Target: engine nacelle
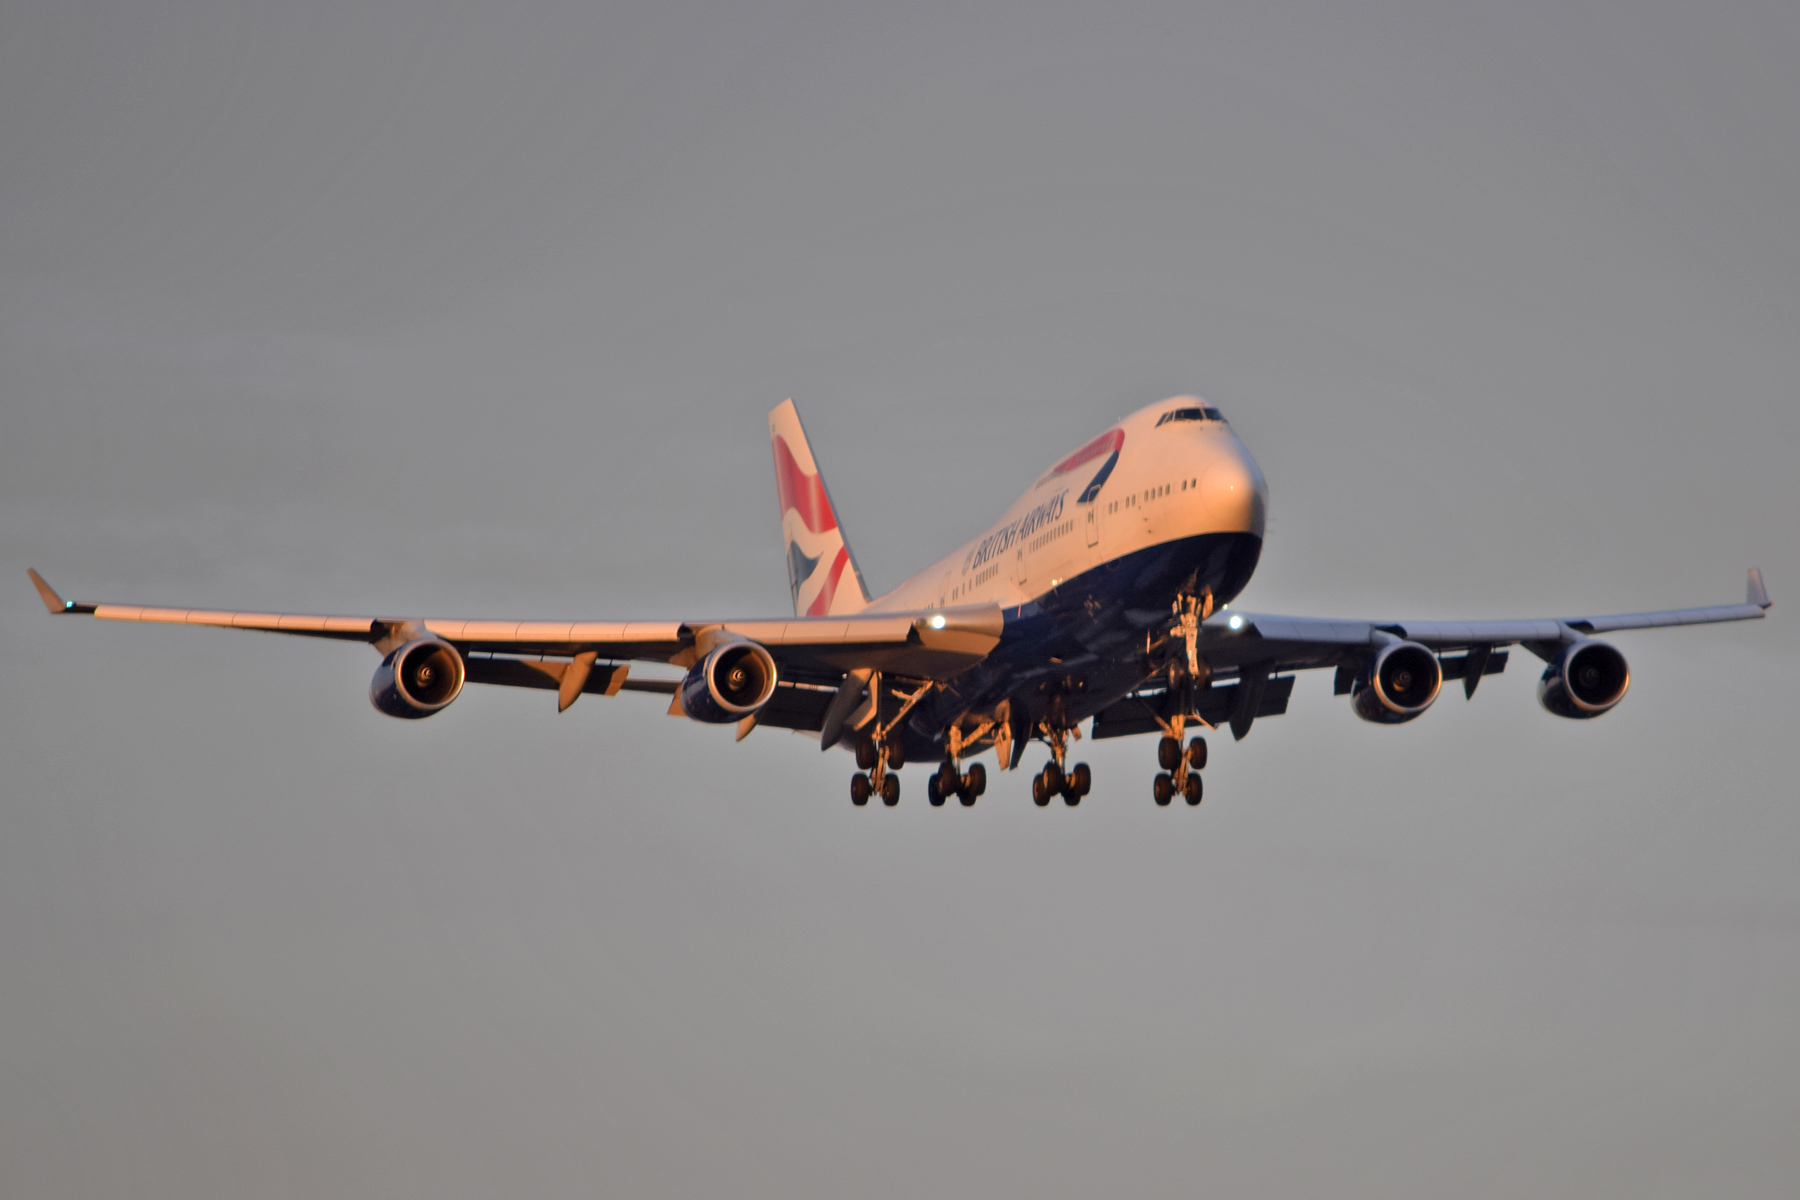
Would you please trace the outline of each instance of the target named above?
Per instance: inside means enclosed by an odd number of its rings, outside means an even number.
[[[1441,688],[1442,670],[1436,655],[1422,644],[1395,641],[1386,645],[1375,655],[1352,688],[1352,706],[1357,715],[1367,721],[1385,724],[1399,724],[1416,718],[1434,702]]]
[[[773,695],[777,680],[777,668],[772,656],[763,646],[749,641],[731,641],[713,650],[689,671],[680,684],[677,696],[682,711],[690,718],[707,723],[727,723],[734,722],[759,710]]]
[[[388,715],[403,719],[417,719],[429,716],[448,706],[460,693],[466,678],[464,662],[458,651],[448,643],[434,638],[425,638],[403,645],[386,656],[371,681],[370,698],[375,708]]]
[[[1559,716],[1572,719],[1589,719],[1611,710],[1625,696],[1630,680],[1629,668],[1622,654],[1610,644],[1592,640],[1581,640],[1569,645],[1546,669],[1540,680],[1538,691],[1540,703],[1549,711]]]

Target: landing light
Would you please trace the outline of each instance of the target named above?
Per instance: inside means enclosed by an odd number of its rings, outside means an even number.
[[[1229,618],[1228,623],[1229,628],[1235,631],[1239,630],[1243,627],[1244,621],[1241,615],[1234,614]]]
[[[941,630],[945,627],[946,621],[944,615],[938,614],[931,617],[928,623],[932,628]]]

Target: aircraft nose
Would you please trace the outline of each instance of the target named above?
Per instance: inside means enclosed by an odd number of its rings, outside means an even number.
[[[1200,481],[1200,502],[1203,508],[1208,530],[1218,532],[1247,532],[1263,537],[1266,520],[1266,485],[1259,469],[1246,450],[1233,439],[1233,444],[1221,448],[1208,464]]]

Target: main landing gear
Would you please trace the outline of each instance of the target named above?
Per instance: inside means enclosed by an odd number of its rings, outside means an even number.
[[[1047,806],[1054,796],[1061,795],[1068,807],[1077,806],[1091,789],[1091,773],[1087,763],[1079,763],[1071,770],[1065,771],[1063,766],[1067,745],[1067,731],[1062,729],[1048,729],[1047,737],[1053,757],[1040,774],[1034,777],[1032,785],[1033,800],[1040,807]]]
[[[1153,797],[1158,806],[1169,806],[1178,789],[1190,806],[1200,805],[1203,795],[1203,786],[1200,772],[1207,763],[1207,746],[1204,738],[1196,737],[1191,740],[1184,755],[1179,738],[1165,735],[1159,742],[1158,753],[1159,764],[1164,770],[1154,778]]]
[[[897,775],[889,772],[898,770],[904,763],[903,749],[897,738],[879,745],[871,736],[864,735],[858,739],[855,752],[857,764],[862,770],[851,778],[851,797],[853,804],[860,807],[866,805],[871,795],[879,795],[884,805],[890,807],[897,805],[900,795],[900,781]]]
[[[986,781],[985,766],[979,763],[972,763],[967,773],[958,774],[954,760],[946,756],[937,772],[927,779],[927,797],[932,806],[941,807],[949,797],[956,796],[964,807],[973,806],[980,795],[985,791]]]

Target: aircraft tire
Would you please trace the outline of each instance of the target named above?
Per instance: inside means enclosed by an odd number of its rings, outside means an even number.
[[[971,764],[968,772],[962,777],[962,792],[965,797],[965,804],[972,803],[974,798],[978,797],[985,793],[986,781],[986,774],[984,765],[980,763]]]
[[[1201,803],[1203,795],[1203,785],[1201,775],[1197,772],[1188,772],[1183,789],[1183,794],[1189,806],[1197,806]]]
[[[1040,807],[1046,806],[1050,798],[1050,793],[1043,775],[1039,774],[1033,777],[1032,786],[1032,797],[1035,804]]]
[[[1077,797],[1085,797],[1091,790],[1092,777],[1090,767],[1085,763],[1077,763],[1069,778],[1068,785]]]
[[[934,807],[941,807],[945,802],[945,797],[941,788],[939,777],[935,774],[927,777],[927,796],[929,804]]]
[[[1174,790],[1172,778],[1168,773],[1159,773],[1155,778],[1153,785],[1153,794],[1155,802],[1158,806],[1168,806],[1173,798]]]
[[[900,795],[900,780],[896,774],[887,774],[883,779],[880,791],[883,804],[889,807],[897,805]]]
[[[1158,761],[1163,770],[1172,772],[1180,765],[1182,754],[1181,746],[1178,740],[1171,737],[1165,736],[1160,739],[1158,747]]]
[[[1045,782],[1046,791],[1052,794],[1060,793],[1064,789],[1065,777],[1059,765],[1053,760],[1045,765],[1042,775]]]
[[[870,781],[867,775],[859,772],[853,776],[851,783],[851,798],[854,805],[860,807],[866,805],[871,793]]]
[[[1189,743],[1187,755],[1188,764],[1191,770],[1196,771],[1203,770],[1207,764],[1208,758],[1208,750],[1206,740],[1202,737],[1195,737]]]
[[[864,734],[858,736],[855,745],[855,758],[857,766],[863,771],[871,770],[876,765],[876,748],[873,739]]]

